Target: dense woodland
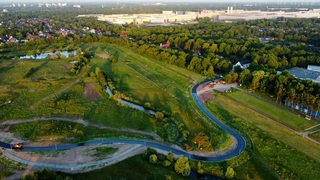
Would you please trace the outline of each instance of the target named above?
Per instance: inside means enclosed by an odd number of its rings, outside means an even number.
[[[226,82],[233,82],[237,81],[246,88],[273,96],[278,103],[282,103],[286,100],[293,103],[297,103],[315,111],[320,109],[320,85],[312,82],[298,80],[288,73],[287,69],[294,67],[300,67],[304,68],[308,65],[320,65],[320,19],[290,19],[280,18],[273,20],[260,20],[236,22],[232,23],[214,22],[208,18],[199,20],[199,24],[148,27],[144,26],[137,26],[129,24],[120,26],[98,21],[93,18],[80,18],[76,17],[77,12],[69,11],[58,13],[54,12],[40,12],[26,12],[1,14],[2,23],[0,27],[1,49],[10,48],[18,48],[35,54],[40,52],[48,44],[71,43],[92,42],[105,42],[112,43],[127,47],[143,55],[199,73],[210,78],[219,75],[225,75]],[[50,33],[53,38],[39,38],[22,42],[29,35],[37,35],[42,32]],[[249,68],[245,70],[236,67],[232,73],[232,66],[239,61],[243,63],[251,63]],[[19,42],[4,42],[3,39],[11,37],[17,38]],[[86,27],[101,33],[93,33],[83,29]],[[160,44],[168,44],[168,48],[161,47]],[[62,29],[65,33],[61,33]]]

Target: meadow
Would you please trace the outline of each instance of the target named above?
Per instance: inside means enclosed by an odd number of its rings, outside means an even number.
[[[25,123],[16,124],[11,126],[9,130],[16,134],[15,135],[24,139],[32,141],[43,141],[53,139],[58,142],[63,143],[71,143],[82,142],[87,140],[103,138],[115,138],[119,137],[127,139],[153,139],[151,136],[128,132],[123,132],[105,129],[101,129],[96,127],[89,126],[85,126],[81,124],[76,124],[76,123],[61,121],[53,120],[51,121],[37,121]]]
[[[249,95],[240,91],[235,91],[228,96],[232,98],[232,99],[240,103],[245,105],[251,109],[260,113],[268,117],[293,129],[298,131],[302,131],[305,129],[317,124],[315,121],[308,121],[302,117],[298,116],[295,114],[291,112],[286,109],[280,108],[277,106],[264,101],[257,98]]]
[[[131,50],[111,44],[94,43],[74,45],[90,52],[92,56],[88,64],[84,65],[81,71],[77,74],[71,72],[72,62],[77,58],[48,58],[41,60],[0,59],[0,103],[4,104],[0,110],[0,117],[1,121],[17,119],[31,119],[35,117],[61,117],[80,118],[96,123],[119,128],[129,128],[158,133],[163,138],[176,143],[178,139],[180,144],[184,141],[190,142],[198,133],[205,133],[209,138],[215,150],[224,148],[231,144],[230,136],[205,117],[197,108],[190,95],[191,88],[195,82],[199,82],[203,79],[201,75],[139,55]],[[92,75],[96,68],[100,68],[112,82],[115,87],[115,92],[120,92],[141,105],[149,104],[151,109],[164,113],[165,119],[161,121],[150,115],[128,107],[122,106],[116,101],[109,97],[105,91],[104,87],[100,86],[97,78]],[[98,94],[96,99],[91,100],[83,94],[87,83],[94,83]],[[118,62],[113,62],[101,54],[116,58]],[[46,47],[52,50],[55,45]],[[168,130],[168,126],[175,127]],[[6,104],[9,100],[12,103]]]
[[[319,142],[320,142],[320,132],[315,132],[317,133],[313,133],[310,135],[309,136]]]
[[[238,129],[249,136],[254,146],[254,149],[248,162],[236,168],[237,174],[241,177],[245,178],[249,175],[252,178],[273,179],[276,177],[294,179],[320,179],[318,171],[320,167],[320,146],[295,133],[290,129],[278,123],[274,119],[251,108],[250,104],[239,102],[233,98],[234,93],[226,95],[215,93],[215,98],[209,101],[206,105],[211,112],[220,119],[224,121],[230,126]],[[238,96],[239,92],[235,92],[235,96]],[[245,98],[245,93],[243,97]]]
[[[196,107],[190,95],[191,88],[194,82],[202,81],[203,77],[199,75],[181,68],[171,65],[165,64],[137,54],[131,50],[111,44],[103,45],[98,43],[89,45],[95,50],[95,54],[107,54],[111,56],[117,55],[117,62],[105,61],[107,60],[99,56],[92,58],[90,65],[93,70],[96,67],[100,67],[106,74],[108,79],[112,80],[116,90],[132,98],[140,104],[143,105],[150,102],[152,109],[163,112],[167,117],[171,117],[172,121],[179,125],[181,121],[190,133],[190,136],[194,136],[199,133],[202,132],[206,133],[210,138],[217,149],[230,143],[230,137],[225,135],[223,131],[203,116]],[[99,115],[95,113],[87,116],[91,121],[99,121],[105,114],[107,117],[107,113],[100,112]],[[159,122],[155,122],[159,127]],[[206,125],[210,122],[210,126]]]
[[[70,174],[63,174],[63,176],[68,176],[74,179],[84,180],[87,179],[126,179],[130,180],[130,179],[134,180],[143,178],[144,179],[173,179],[177,180],[188,179],[188,178],[179,175],[174,172],[175,171],[161,165],[154,165],[149,163],[142,158],[142,155],[138,155],[133,157],[132,157],[116,164],[96,170],[90,172],[72,175]],[[132,167],[135,167],[133,172]]]

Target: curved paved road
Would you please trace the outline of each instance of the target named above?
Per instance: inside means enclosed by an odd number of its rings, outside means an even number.
[[[201,102],[198,96],[197,92],[197,88],[198,88],[200,84],[194,86],[192,90],[192,94],[195,101],[198,106],[206,115],[207,116],[220,127],[233,136],[234,136],[238,143],[236,149],[231,152],[228,154],[230,157],[234,157],[238,155],[243,151],[245,150],[246,144],[245,139],[235,131],[220,121],[208,111],[206,107]],[[205,83],[208,81],[205,81],[201,83]]]
[[[246,144],[244,138],[232,129],[224,124],[211,114],[200,101],[196,90],[200,84],[193,87],[192,92],[193,97],[196,103],[203,112],[214,122],[223,129],[233,136],[234,136],[237,141],[237,146],[234,150],[222,155],[216,156],[214,157],[206,155],[197,154],[185,151],[181,149],[174,147],[171,145],[159,142],[140,140],[116,139],[111,139],[93,140],[75,144],[70,144],[50,146],[24,146],[23,149],[30,151],[44,151],[63,150],[70,149],[81,146],[86,146],[98,144],[113,143],[121,143],[141,145],[147,146],[167,151],[170,151],[177,155],[183,155],[190,158],[190,159],[215,162],[224,161],[239,155],[245,148]],[[12,145],[4,142],[0,142],[0,147],[11,149]],[[206,82],[201,82],[204,83]]]

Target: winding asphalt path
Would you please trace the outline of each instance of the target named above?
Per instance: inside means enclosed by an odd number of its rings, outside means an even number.
[[[235,149],[219,156],[211,157],[207,155],[203,155],[189,152],[183,150],[172,146],[172,145],[160,142],[149,141],[143,140],[138,140],[120,139],[122,138],[114,139],[109,139],[93,140],[75,144],[71,144],[48,146],[23,146],[23,150],[32,151],[46,151],[65,150],[70,149],[81,146],[90,146],[90,145],[120,143],[140,145],[147,146],[159,149],[166,151],[170,151],[177,155],[183,155],[191,159],[203,161],[208,161],[215,162],[224,161],[231,158],[238,156],[245,149],[246,145],[245,139],[232,129],[224,124],[211,114],[201,102],[199,99],[197,92],[197,89],[200,84],[193,87],[192,92],[193,97],[196,103],[203,112],[214,122],[223,129],[230,134],[237,140],[237,144]],[[8,149],[12,149],[12,145],[4,142],[0,142],[0,147]]]

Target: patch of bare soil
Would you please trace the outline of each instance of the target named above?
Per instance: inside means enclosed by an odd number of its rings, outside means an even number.
[[[103,54],[97,54],[98,56],[105,59],[109,59],[110,57],[110,55],[106,53],[101,53]]]
[[[207,101],[214,98],[214,96],[213,96],[211,91],[207,91],[209,92],[205,92],[199,95],[199,98],[202,103],[205,104],[206,102]]]
[[[208,84],[211,82],[207,82],[202,84],[201,84],[197,87],[196,92],[198,92],[204,90],[208,88]]]
[[[84,86],[84,96],[90,101],[94,101],[101,98],[101,97],[97,90],[96,89],[96,84],[94,83],[86,83]]]
[[[64,66],[66,70],[70,70],[72,68],[73,64],[67,63],[69,64],[65,64]]]
[[[8,150],[14,156],[24,160],[48,164],[54,164],[56,165],[53,169],[65,172],[72,173],[77,173],[90,171],[114,164],[137,154],[143,153],[146,148],[142,146],[139,148],[123,155],[118,158],[111,160],[107,163],[92,165],[99,160],[111,158],[125,152],[126,151],[136,145],[126,144],[99,144],[101,145],[96,145],[85,147],[79,147],[68,150],[53,151],[33,152],[14,150]],[[102,155],[97,157],[96,152],[97,147],[110,147],[119,149],[115,153]],[[36,170],[40,167],[37,166],[29,165],[32,171]],[[77,165],[85,165],[85,167],[80,168],[76,168]],[[65,165],[70,166],[70,168],[59,168]]]

